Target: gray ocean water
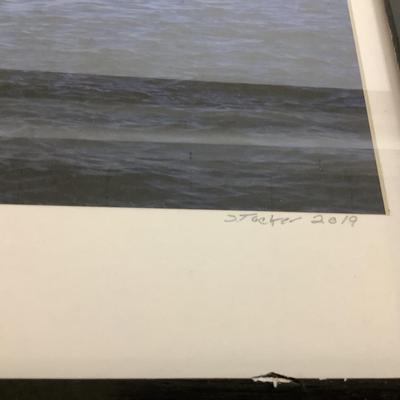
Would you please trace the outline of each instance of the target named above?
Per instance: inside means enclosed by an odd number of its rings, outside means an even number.
[[[8,203],[210,209],[305,211],[380,213],[384,211],[363,94],[360,90],[306,88],[281,86],[221,83],[12,71],[2,70],[0,74],[0,189],[0,201]]]
[[[361,86],[346,0],[279,0],[239,2],[235,0],[64,1],[8,0],[0,3],[0,199],[1,203],[207,209],[383,213],[384,208],[364,97]]]
[[[214,81],[240,82],[302,86],[345,88],[360,88],[361,85],[348,8],[346,0],[94,0],[1,0],[0,5],[0,68],[61,72]]]

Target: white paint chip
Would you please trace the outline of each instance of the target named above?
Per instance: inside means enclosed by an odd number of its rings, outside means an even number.
[[[288,384],[292,383],[297,384],[299,383],[296,379],[288,377],[283,375],[277,374],[272,372],[265,375],[263,375],[252,378],[253,381],[259,383],[268,383],[273,384],[274,388],[276,388],[280,385],[284,384]]]

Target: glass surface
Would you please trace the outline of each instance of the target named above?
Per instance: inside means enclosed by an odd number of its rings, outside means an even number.
[[[300,211],[383,214],[385,210],[347,4],[346,0],[250,0],[198,0],[38,1],[11,0],[0,4],[0,202],[14,204],[69,205],[158,208]]]

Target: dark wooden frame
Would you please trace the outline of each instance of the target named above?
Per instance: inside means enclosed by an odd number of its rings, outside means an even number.
[[[400,399],[400,380],[314,380],[310,379],[297,381],[296,384],[282,385],[275,388],[270,383],[255,383],[251,379],[213,380],[23,380],[0,380],[0,400],[7,400],[150,400],[225,400],[314,399],[339,400],[349,399],[356,400],[391,400]]]
[[[386,6],[387,11],[392,32],[393,40],[396,51],[398,58],[400,64],[400,0],[385,0]]]

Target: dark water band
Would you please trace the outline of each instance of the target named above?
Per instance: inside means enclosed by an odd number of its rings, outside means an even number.
[[[0,97],[21,97],[35,99],[59,99],[75,101],[85,101],[105,103],[110,102],[119,102],[137,104],[155,104],[180,106],[203,106],[216,107],[225,106],[241,108],[247,106],[262,106],[266,103],[276,102],[280,104],[284,101],[289,109],[293,99],[297,108],[301,103],[308,107],[314,104],[328,108],[341,106],[345,108],[352,106],[365,107],[362,90],[349,89],[305,87],[216,82],[178,80],[151,78],[111,76],[16,70],[0,70]],[[337,101],[343,99],[347,101]]]

